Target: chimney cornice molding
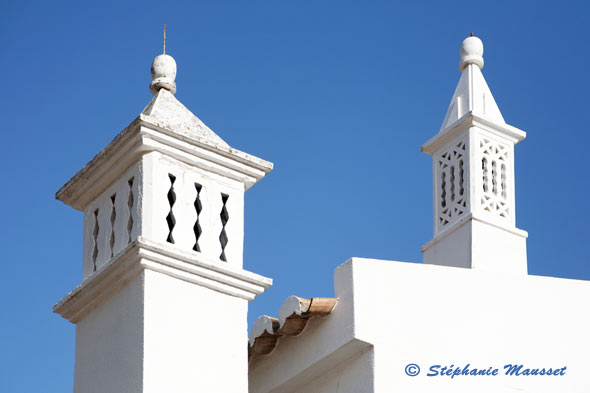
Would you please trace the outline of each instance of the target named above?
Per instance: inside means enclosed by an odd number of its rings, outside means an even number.
[[[156,151],[190,165],[201,167],[228,178],[242,182],[246,191],[273,169],[273,163],[232,148],[216,144],[206,139],[195,136],[183,135],[158,123],[155,119],[147,115],[141,114],[65,184],[56,192],[56,198],[80,211],[113,182],[128,168],[140,159],[145,154]]]
[[[73,323],[77,323],[87,314],[105,301],[128,281],[144,270],[151,270],[181,280],[208,288],[223,293],[250,301],[272,285],[272,279],[236,268],[226,263],[214,261],[200,254],[184,252],[174,247],[140,237],[92,274],[63,298],[53,307],[53,311]]]
[[[526,138],[526,132],[508,124],[501,124],[489,120],[483,117],[477,115],[470,111],[445,129],[437,134],[426,142],[421,147],[421,151],[431,156],[441,147],[447,144],[462,132],[471,127],[477,127],[489,132],[498,137],[503,138],[514,144],[518,143]]]

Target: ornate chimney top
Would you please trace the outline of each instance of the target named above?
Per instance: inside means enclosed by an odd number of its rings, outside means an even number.
[[[166,54],[166,24],[164,26],[163,54],[157,56],[152,63],[151,69],[152,81],[150,85],[150,89],[153,94],[156,95],[160,89],[165,89],[169,91],[174,95],[176,91],[175,79],[177,71],[177,66],[173,57]]]
[[[422,146],[422,151],[433,157],[434,190],[433,194],[434,214],[434,238],[422,247],[424,263],[519,274],[527,274],[526,251],[526,232],[516,228],[515,223],[514,145],[523,140],[527,133],[506,123],[480,69],[484,66],[482,41],[473,35],[463,40],[460,49],[461,60],[459,67],[462,74],[439,132]]]
[[[476,64],[481,70],[484,65],[483,55],[484,49],[482,41],[477,37],[472,35],[466,38],[462,43],[460,49],[460,53],[461,59],[459,67],[462,72],[468,64]]]

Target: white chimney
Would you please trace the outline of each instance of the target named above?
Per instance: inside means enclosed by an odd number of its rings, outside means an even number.
[[[482,74],[483,63],[483,44],[479,38],[472,36],[464,40],[461,46],[461,57],[460,68],[462,74],[439,133],[422,146],[422,150],[433,157],[434,238],[422,247],[425,263],[521,274],[527,274],[526,245],[527,233],[515,227],[515,220],[514,145],[525,138],[526,132],[506,124]]]
[[[155,96],[141,114],[57,193],[58,199],[84,213],[83,282],[53,307],[56,312],[76,324],[76,353],[74,387],[75,393],[110,392],[237,392],[247,393],[247,303],[271,285],[271,280],[242,269],[243,245],[244,192],[273,169],[271,163],[234,149],[227,144],[175,98],[176,62],[165,53],[153,61],[151,90]]]

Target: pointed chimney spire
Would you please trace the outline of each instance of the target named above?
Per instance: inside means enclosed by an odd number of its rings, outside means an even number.
[[[481,117],[500,124],[505,124],[504,119],[484,78],[481,70],[484,65],[483,53],[484,49],[482,41],[477,37],[472,35],[463,41],[460,48],[460,58],[459,69],[463,72],[458,84],[440,129],[441,133],[448,129],[453,127],[457,122],[469,113],[475,114]]]

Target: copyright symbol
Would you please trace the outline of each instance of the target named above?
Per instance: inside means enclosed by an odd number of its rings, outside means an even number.
[[[416,364],[410,363],[412,364],[408,364],[405,368],[405,373],[409,376],[417,376],[420,372],[420,367]]]

